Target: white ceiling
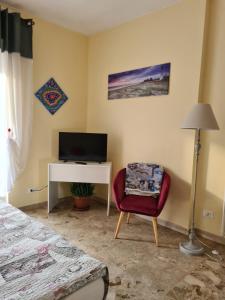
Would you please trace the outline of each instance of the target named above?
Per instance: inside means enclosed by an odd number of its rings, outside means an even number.
[[[146,14],[153,11],[161,9],[179,2],[181,0],[6,0],[1,3],[6,3],[16,8],[24,9],[29,11],[33,14],[44,19],[75,31],[90,35],[116,26]]]

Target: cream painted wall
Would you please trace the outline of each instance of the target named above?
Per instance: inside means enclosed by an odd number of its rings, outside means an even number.
[[[39,193],[27,193],[28,187],[39,187],[47,184],[47,163],[57,159],[58,139],[58,131],[63,130],[69,131],[71,130],[84,131],[86,128],[86,111],[87,75],[87,48],[88,44],[87,37],[52,24],[37,18],[33,18],[35,22],[33,40],[34,56],[33,60],[34,92],[38,90],[50,77],[54,78],[65,92],[69,99],[53,117],[34,96],[33,98],[34,104],[33,129],[33,136],[31,146],[29,161],[26,170],[18,179],[13,190],[9,195],[9,201],[13,204],[18,207],[35,203],[42,202],[47,200],[47,190]],[[62,192],[66,193],[68,188],[64,187]],[[23,12],[23,17],[29,14]]]
[[[209,0],[208,17],[205,28],[206,0],[185,0],[180,3],[164,10],[148,15],[113,29],[88,38],[44,21],[35,17],[34,36],[34,92],[52,75],[69,96],[68,102],[52,117],[34,97],[34,111],[33,134],[29,163],[24,173],[20,176],[9,199],[16,207],[46,201],[47,197],[46,191],[32,194],[27,193],[28,188],[47,184],[47,162],[57,159],[57,131],[62,130],[86,130],[95,132],[107,132],[109,136],[109,150],[108,159],[113,161],[113,175],[129,161],[151,161],[163,164],[169,171],[172,177],[172,187],[170,197],[161,218],[184,227],[188,225],[194,132],[179,129],[182,120],[193,104],[197,102],[200,92],[200,101],[211,103],[221,128],[218,132],[203,133],[203,145],[200,162],[197,201],[197,227],[220,236],[222,232],[222,221],[225,169],[224,117],[225,109],[224,101],[225,87],[223,81],[225,77],[225,64],[224,60],[225,46],[224,32],[225,24],[225,0]],[[171,61],[171,73],[170,92],[168,96],[152,97],[107,101],[107,78],[108,74],[157,64]],[[203,219],[202,214],[203,208],[215,211],[215,219]],[[85,101],[88,87],[88,105]],[[204,45],[203,40],[204,33],[206,38]],[[98,191],[104,196],[104,190]],[[62,194],[68,193],[66,188]]]
[[[172,179],[172,188],[168,202],[160,218],[184,227],[188,227],[188,220],[190,200],[190,191],[194,135],[193,132],[181,130],[180,126],[184,117],[194,103],[198,101],[199,87],[201,68],[206,2],[205,0],[185,0],[178,4],[166,9],[145,16],[134,21],[120,26],[114,29],[89,37],[89,62],[87,131],[107,132],[109,136],[109,144],[108,159],[113,162],[113,175],[129,162],[139,161],[160,163],[168,169]],[[108,74],[159,64],[171,61],[171,73],[170,92],[168,96],[156,96],[132,99],[116,100],[107,101],[107,78]]]
[[[199,171],[199,177],[197,201],[198,205],[198,219],[197,226],[204,230],[219,235],[223,234],[222,222],[225,186],[225,99],[225,85],[224,81],[225,77],[225,61],[224,57],[225,49],[225,0],[210,0],[208,10],[207,37],[205,47],[204,67],[202,79],[202,95],[201,100],[211,104],[220,127],[219,131],[205,132],[203,135],[202,152]],[[202,213],[204,208],[208,210],[212,210],[215,214],[215,218],[211,219],[202,218]]]

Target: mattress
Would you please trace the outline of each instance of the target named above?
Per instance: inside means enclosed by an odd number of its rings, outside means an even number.
[[[104,295],[104,282],[102,278],[93,281],[90,283],[89,283],[75,292],[66,297],[65,300],[96,300],[103,299]]]
[[[101,262],[89,256],[81,250],[73,246],[62,237],[46,226],[6,203],[0,203],[0,300],[56,300],[61,299],[74,300],[97,299],[101,300],[106,298],[108,287],[108,271],[106,266]]]

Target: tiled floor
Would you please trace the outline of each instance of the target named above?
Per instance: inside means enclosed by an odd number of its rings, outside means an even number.
[[[186,238],[183,235],[163,227],[159,227],[159,232],[160,246],[157,248],[154,243],[152,225],[134,217],[131,217],[131,224],[122,224],[121,232],[117,240],[113,240],[113,234],[118,218],[118,212],[112,208],[110,217],[106,217],[106,207],[93,201],[90,211],[78,212],[73,210],[70,199],[69,199],[48,216],[45,208],[31,209],[25,209],[26,213],[38,219],[65,237],[72,243],[98,259],[104,261],[109,268],[110,280],[109,294],[107,299],[111,300],[124,299],[150,300],[161,299],[174,299],[179,300],[188,299],[225,299],[225,292],[223,292],[225,285],[225,274],[221,275],[221,278],[216,279],[217,275],[212,274],[213,270],[209,271],[206,267],[210,258],[205,255],[201,257],[194,257],[186,256],[178,251],[178,246],[179,242]],[[216,248],[225,258],[225,247],[211,242],[207,241],[210,247]],[[204,273],[201,278],[197,278],[200,271]],[[217,266],[223,269],[221,261]],[[204,293],[204,288],[209,290],[208,293]],[[220,293],[216,290],[218,289],[222,292]],[[224,298],[220,298],[222,293]]]

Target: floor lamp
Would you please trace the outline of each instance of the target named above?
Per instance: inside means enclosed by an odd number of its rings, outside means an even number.
[[[195,144],[194,149],[194,159],[192,183],[192,216],[191,227],[189,231],[189,240],[184,242],[180,243],[180,251],[186,254],[193,255],[199,255],[203,253],[204,249],[198,242],[196,238],[195,225],[195,211],[196,193],[196,189],[198,166],[198,162],[200,151],[201,146],[200,141],[200,134],[201,130],[218,130],[219,128],[211,107],[209,104],[197,103],[199,104],[195,104],[191,111],[187,116],[182,125],[181,129],[194,129],[196,132]]]

